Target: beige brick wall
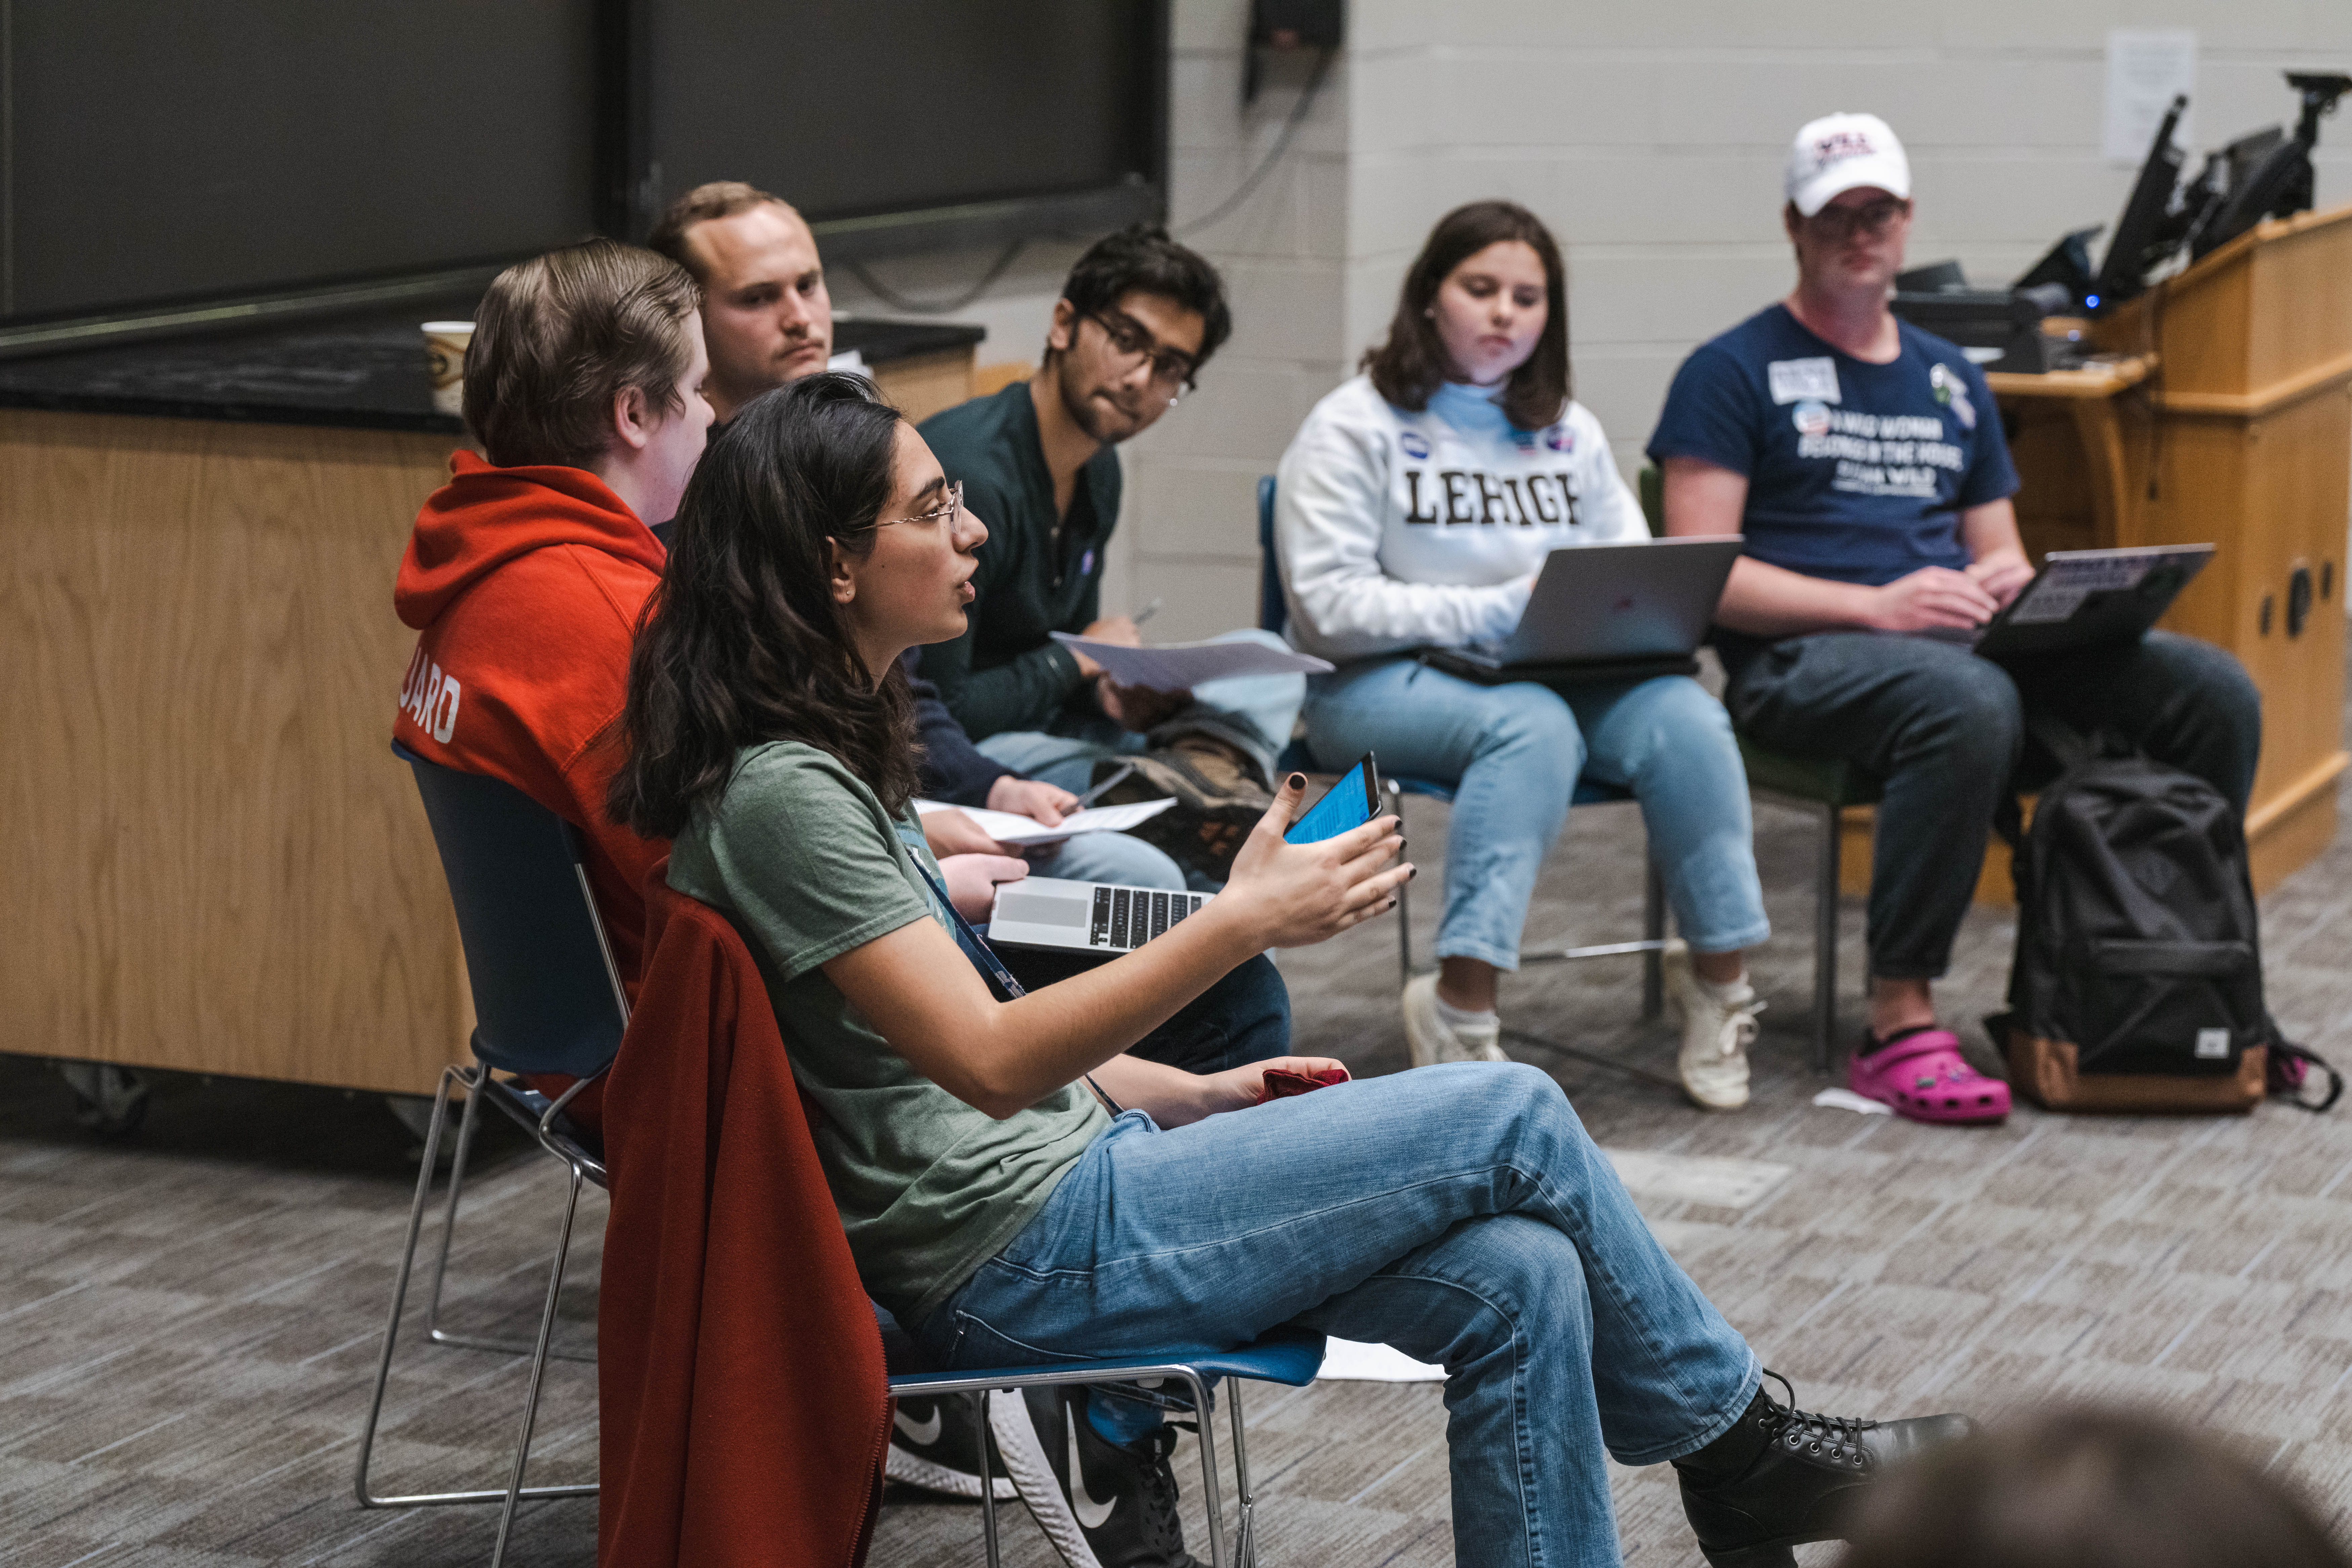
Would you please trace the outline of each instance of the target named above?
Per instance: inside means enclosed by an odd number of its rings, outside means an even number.
[[[2352,69],[2352,0],[1911,0],[1839,9],[1773,0],[1669,0],[1646,5],[1563,0],[1351,0],[1349,46],[1286,161],[1240,210],[1192,240],[1226,271],[1237,331],[1195,395],[1125,451],[1129,490],[1108,588],[1113,608],[1166,599],[1155,636],[1203,635],[1253,620],[1256,564],[1251,495],[1305,413],[1384,328],[1403,268],[1432,222],[1457,202],[1498,194],[1526,202],[1551,224],[1568,249],[1577,393],[1599,415],[1630,475],[1675,367],[1692,346],[1785,291],[1790,269],[1777,226],[1782,150],[1798,123],[1835,108],[1879,112],[1894,123],[1912,152],[1918,211],[1911,255],[1916,263],[1958,256],[1975,279],[2007,280],[2068,228],[2115,218],[2134,172],[2101,158],[2105,37],[2111,27],[2191,26],[2200,42],[2194,132],[2200,147],[2292,116],[2282,68]],[[1181,229],[1235,187],[1297,101],[1305,61],[1274,59],[1256,103],[1239,107],[1244,0],[1174,0],[1171,216]],[[1060,274],[1034,257],[977,311],[1021,341],[983,347],[984,359],[1031,354]],[[2352,202],[2352,110],[2324,122],[2320,205]]]

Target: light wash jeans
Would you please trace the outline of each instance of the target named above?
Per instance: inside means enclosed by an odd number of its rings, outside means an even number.
[[[1564,1568],[1620,1561],[1603,1451],[1632,1466],[1685,1457],[1727,1431],[1750,1402],[1761,1375],[1753,1352],[1658,1244],[1555,1082],[1538,1069],[1517,1064],[1444,1065],[1339,1086],[1163,1131],[1139,1111],[1121,1114],[1062,1180],[1039,1215],[917,1331],[928,1352],[958,1370],[1029,1364],[1141,1351],[1197,1352],[1235,1347],[1286,1321],[1351,1340],[1382,1342],[1444,1367],[1455,1561],[1486,1568]]]
[[[975,742],[980,751],[1006,768],[1080,794],[1087,788],[1096,762],[1146,750],[1145,736],[1125,730],[1105,717],[1063,719],[1047,731],[1003,731]],[[1287,744],[1306,694],[1306,677],[1294,674],[1236,677],[1203,683],[1192,690],[1198,706],[1242,723],[1257,737],[1251,748],[1271,782],[1276,757]],[[1223,635],[1217,641],[1253,641],[1290,652],[1288,645],[1273,634],[1249,627]]]
[[[1325,769],[1343,768],[1373,751],[1384,774],[1418,777],[1454,788],[1436,954],[1477,959],[1506,971],[1517,969],[1520,935],[1542,859],[1561,830],[1580,774],[1631,790],[1636,797],[1681,934],[1699,952],[1732,952],[1759,944],[1769,932],[1754,862],[1748,787],[1727,713],[1704,688],[1685,676],[1568,689],[1565,695],[1529,682],[1484,686],[1400,658],[1358,663],[1313,679],[1306,705],[1308,749]]]
[[[1077,881],[1090,881],[1155,889],[1183,889],[1187,885],[1183,871],[1172,858],[1157,847],[1123,833],[1094,833],[1076,836],[1058,844],[1042,847],[1027,855],[1033,875]]]

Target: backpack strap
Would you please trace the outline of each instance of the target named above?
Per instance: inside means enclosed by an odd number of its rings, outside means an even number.
[[[2288,1040],[2276,1022],[2265,1013],[2269,1051],[2266,1072],[2268,1092],[2314,1113],[2325,1113],[2336,1105],[2345,1090],[2345,1079],[2326,1059],[2305,1047]],[[2328,1088],[2324,1097],[2315,1102],[2306,1098],[2303,1091],[2314,1067],[2327,1076]]]

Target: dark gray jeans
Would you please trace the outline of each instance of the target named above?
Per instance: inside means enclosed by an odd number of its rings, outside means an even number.
[[[1867,929],[1871,974],[1890,979],[1934,979],[1948,969],[1952,941],[1972,897],[1996,805],[2006,792],[2048,783],[2056,767],[2025,742],[2025,713],[2044,710],[2084,733],[2096,729],[2124,737],[2151,757],[2207,780],[2243,815],[2260,753],[2260,696],[2234,657],[2207,643],[2158,631],[2133,644],[1994,663],[1958,646],[1921,637],[1833,631],[1759,645],[1726,637],[1727,704],[1739,730],[1760,744],[1792,755],[1843,758],[1885,781],[1877,816]]]

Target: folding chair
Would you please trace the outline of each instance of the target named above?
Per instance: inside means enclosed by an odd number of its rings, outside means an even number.
[[[960,1394],[971,1398],[982,1433],[989,1431],[988,1401],[992,1394],[1033,1387],[1161,1379],[1181,1382],[1190,1392],[1196,1413],[1212,1568],[1228,1568],[1214,1427],[1214,1379],[1230,1379],[1225,1391],[1234,1448],[1237,1522],[1230,1556],[1231,1568],[1255,1568],[1255,1500],[1249,1479],[1240,1380],[1248,1379],[1299,1386],[1314,1381],[1325,1353],[1325,1336],[1293,1328],[1277,1328],[1241,1349],[1215,1353],[1149,1352],[1113,1359],[962,1373],[915,1373],[889,1377],[890,1392],[936,1397]],[[993,1484],[986,1440],[980,1445],[983,1540],[989,1568],[999,1568],[1001,1561]]]
[[[1655,1018],[1662,1010],[1665,906],[1662,875],[1654,859],[1645,852],[1643,928],[1640,941],[1522,951],[1519,961],[1524,964],[1642,954],[1643,961],[1643,1019]],[[1262,476],[1258,487],[1258,540],[1261,551],[1260,626],[1281,636],[1286,623],[1286,608],[1276,569],[1274,536],[1276,478]],[[1391,809],[1401,811],[1402,796],[1410,795],[1452,804],[1454,788],[1435,780],[1383,775]],[[1409,883],[1397,890],[1400,984],[1417,973],[1412,948]],[[1580,777],[1571,797],[1571,807],[1633,801],[1632,791]],[[1526,1037],[1552,1049],[1625,1071],[1624,1064],[1532,1036]],[[1295,741],[1281,761],[1284,771],[1312,768],[1305,752]]]
[[[363,1509],[497,1502],[504,1505],[490,1563],[501,1563],[520,1500],[594,1496],[595,1484],[526,1488],[525,1470],[576,1210],[583,1184],[607,1184],[601,1152],[562,1114],[569,1101],[610,1066],[626,1025],[628,1007],[570,826],[509,784],[433,764],[395,743],[393,749],[412,769],[433,831],[455,908],[478,1023],[471,1041],[474,1066],[445,1068],[434,1105],[374,1384],[360,1438],[353,1490]],[[467,1092],[426,1318],[431,1338],[441,1344],[528,1353],[531,1358],[521,1428],[505,1488],[385,1496],[370,1491],[369,1465],[452,1090],[462,1084]],[[478,1107],[486,1102],[509,1118],[568,1171],[568,1188],[538,1331],[529,1344],[452,1334],[437,1326],[442,1289]],[[493,1072],[569,1075],[579,1080],[557,1100],[491,1077]]]

